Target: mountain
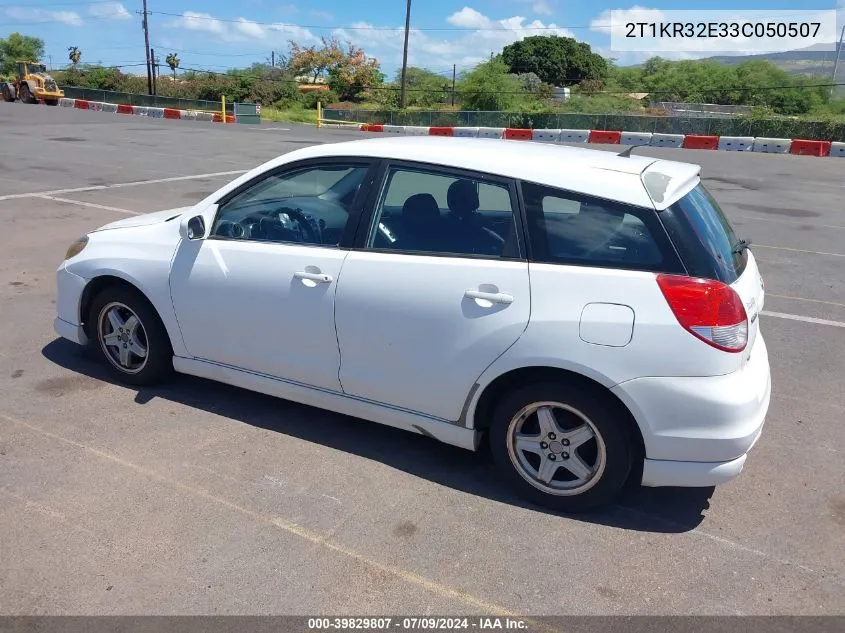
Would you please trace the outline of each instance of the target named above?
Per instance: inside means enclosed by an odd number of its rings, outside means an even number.
[[[730,65],[735,65],[754,60],[764,60],[769,61],[783,70],[791,74],[804,74],[830,76],[837,54],[836,50],[819,50],[822,45],[816,45],[806,48],[783,52],[732,56],[714,56],[705,59]],[[840,58],[839,67],[837,71],[838,79],[842,80],[845,69],[845,46],[839,52]]]

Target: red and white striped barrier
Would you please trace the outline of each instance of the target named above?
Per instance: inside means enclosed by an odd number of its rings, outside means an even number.
[[[222,113],[141,106],[137,106],[126,104],[116,104],[79,99],[61,98],[60,106],[78,109],[98,111],[119,114],[125,114],[173,120],[184,120],[205,121],[218,123],[223,122]],[[235,123],[235,117],[231,115],[226,115],[226,123]]]
[[[438,126],[434,127],[372,124],[361,124],[358,128],[362,131],[394,134],[398,135],[468,137],[531,141],[549,143],[579,143],[641,145],[704,150],[745,151],[817,156],[830,156],[845,157],[845,142],[838,142],[798,139],[780,139],[753,137],[723,137],[712,135],[649,133],[607,130],[587,130],[463,127]]]

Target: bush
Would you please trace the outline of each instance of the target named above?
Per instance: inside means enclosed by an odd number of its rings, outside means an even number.
[[[330,90],[316,90],[312,91],[308,91],[300,92],[298,96],[298,100],[306,109],[316,109],[318,100],[324,106],[328,104],[335,103],[339,101],[338,95]]]

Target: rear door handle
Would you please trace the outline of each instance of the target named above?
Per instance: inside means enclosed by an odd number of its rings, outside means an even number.
[[[321,273],[314,273],[303,271],[298,271],[294,273],[294,277],[303,280],[308,280],[317,283],[331,283],[333,279],[330,275],[325,274]]]
[[[473,290],[467,290],[464,296],[471,299],[484,301],[488,301],[495,304],[502,304],[507,305],[513,303],[515,297],[504,293],[491,293]]]

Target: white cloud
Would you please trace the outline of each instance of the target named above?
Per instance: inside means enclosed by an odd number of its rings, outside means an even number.
[[[185,11],[179,18],[168,24],[168,26],[190,30],[206,32],[221,35],[226,32],[226,27],[223,22],[206,13],[190,11]]]
[[[492,21],[487,17],[476,10],[465,6],[460,10],[451,15],[447,18],[447,22],[455,26],[470,28],[490,28]]]
[[[118,2],[108,2],[88,5],[88,14],[93,17],[101,19],[115,19],[120,20],[131,19],[131,15],[124,5]]]
[[[184,11],[180,17],[166,24],[167,27],[210,33],[220,40],[226,42],[243,42],[259,39],[274,39],[282,43],[290,39],[304,43],[313,43],[320,40],[310,30],[296,25],[279,22],[268,24],[263,24],[241,17],[235,20],[227,21],[216,18],[210,14],[191,11]]]
[[[613,35],[624,37],[626,32],[625,24],[631,22],[645,22],[647,23],[664,21],[664,14],[659,10],[636,5],[630,9],[624,10],[605,10],[596,19],[592,20],[590,26],[592,31],[597,31],[609,36]]]
[[[38,22],[56,22],[72,26],[81,26],[83,21],[79,14],[73,11],[54,11],[42,9],[25,7],[7,7],[3,11],[6,17],[16,20]]]
[[[234,31],[248,37],[263,39],[266,35],[265,31],[263,26],[242,17],[234,24]]]
[[[495,20],[470,7],[466,6],[447,17],[446,21],[453,26],[468,30],[464,33],[448,39],[412,28],[409,32],[409,64],[432,68],[441,67],[450,69],[453,63],[464,68],[489,58],[491,52],[497,54],[505,46],[529,36],[538,34],[574,37],[573,33],[552,23],[546,24],[538,20],[526,22],[526,18],[519,16]],[[337,38],[349,40],[364,48],[367,53],[393,65],[401,62],[404,33],[404,27],[377,27],[369,23],[359,22],[352,25],[354,29],[336,29],[333,33]]]

